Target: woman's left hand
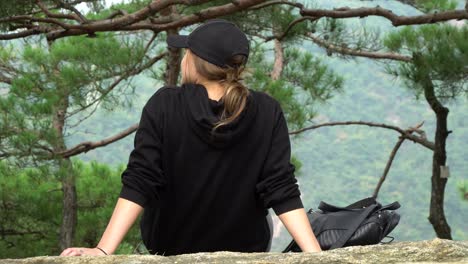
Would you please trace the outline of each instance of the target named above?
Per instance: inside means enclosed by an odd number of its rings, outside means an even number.
[[[73,248],[68,248],[63,251],[60,255],[61,256],[79,256],[86,255],[101,256],[105,255],[103,252],[96,248],[92,248],[76,247],[71,247]]]

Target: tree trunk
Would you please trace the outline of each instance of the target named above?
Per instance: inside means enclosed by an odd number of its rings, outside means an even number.
[[[284,68],[284,48],[282,43],[280,39],[275,38],[274,41],[274,61],[273,68],[270,74],[272,80],[277,80],[280,78]],[[282,34],[282,29],[279,29],[278,26],[274,26],[272,30],[273,31],[273,35],[278,36],[278,35]],[[276,7],[272,7],[275,8],[272,10],[276,10]]]
[[[61,250],[65,249],[72,246],[77,222],[77,196],[75,184],[75,177],[70,158],[66,158],[60,159],[57,162],[59,170],[59,175],[62,186],[63,197],[62,212],[62,221],[60,231],[59,246]],[[56,110],[53,122],[54,128],[58,136],[58,141],[54,147],[55,152],[66,150],[65,142],[63,136],[63,128],[65,121],[64,117],[68,106],[68,94],[66,93],[61,97],[61,101]]]
[[[429,76],[427,76],[423,81],[424,92],[425,98],[436,115],[436,119],[435,146],[433,156],[432,176],[431,180],[432,186],[431,191],[430,214],[428,218],[434,229],[437,235],[437,237],[445,239],[452,239],[450,226],[448,224],[444,212],[444,195],[447,178],[441,178],[441,166],[446,166],[446,139],[451,131],[447,131],[447,118],[449,111],[449,109],[440,103],[435,94],[433,84]]]
[[[166,68],[164,76],[166,86],[167,85],[176,85],[177,83],[180,72],[181,52],[179,48],[174,48],[168,47],[169,54],[166,57]],[[176,14],[177,12],[175,7],[169,7],[160,11],[163,16],[168,16],[172,14]],[[179,31],[178,29],[168,29],[167,32],[167,36],[172,35],[177,35]]]
[[[63,250],[67,248],[72,246],[76,228],[77,222],[77,196],[75,184],[75,177],[72,169],[67,173],[70,175],[64,175],[62,179],[61,179],[63,195],[62,222],[60,232],[60,249]],[[64,168],[71,168],[71,162],[68,157],[60,162],[61,169],[64,169],[64,173],[68,172]]]
[[[284,51],[283,47],[282,42],[277,39],[274,39],[274,51],[275,57],[273,67],[271,74],[272,81],[273,80],[278,80],[280,77],[283,70],[284,64]]]

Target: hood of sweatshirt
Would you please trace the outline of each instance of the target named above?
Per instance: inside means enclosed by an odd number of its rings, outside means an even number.
[[[250,89],[251,92],[247,98],[246,106],[238,117],[232,123],[219,127],[213,134],[211,131],[214,126],[213,123],[220,120],[219,118],[222,112],[224,105],[223,100],[217,101],[209,98],[205,87],[198,84],[184,84],[181,86],[184,99],[188,107],[185,108],[187,112],[188,121],[193,131],[204,141],[214,147],[219,148],[227,147],[239,140],[243,136],[248,132],[250,128],[254,123],[258,107],[255,101],[254,92]]]

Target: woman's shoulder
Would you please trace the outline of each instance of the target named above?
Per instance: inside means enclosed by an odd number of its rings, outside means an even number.
[[[180,87],[175,85],[164,85],[155,91],[152,96],[148,99],[147,104],[148,107],[165,107],[163,106],[168,104],[173,97],[180,93]]]
[[[152,97],[165,97],[180,93],[181,89],[181,87],[180,86],[172,85],[165,85],[156,90]]]

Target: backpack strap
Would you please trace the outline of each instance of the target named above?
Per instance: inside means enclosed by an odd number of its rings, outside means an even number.
[[[358,208],[362,208],[367,207],[373,204],[375,204],[377,203],[375,198],[373,197],[367,197],[345,207],[348,208],[354,209]]]
[[[329,204],[323,201],[321,201],[318,207],[320,210],[330,212],[340,211],[344,210],[353,209],[361,209],[369,206],[374,204],[378,204],[375,199],[376,198],[370,197],[359,200],[359,201],[356,202],[345,207],[341,207]]]
[[[400,205],[398,201],[396,201],[392,203],[384,206],[378,209],[381,210],[395,210],[399,208],[400,208],[401,205]]]
[[[355,218],[349,218],[353,220],[347,224],[349,228],[346,231],[330,248],[331,249],[339,248],[343,246],[345,244],[358,228],[363,221],[373,212],[378,205],[377,204],[373,204],[373,205],[368,206],[361,212],[359,216]]]
[[[285,247],[287,248],[283,250],[282,253],[286,253],[290,251],[291,251],[292,248],[296,243],[294,239],[287,245],[289,246]]]

